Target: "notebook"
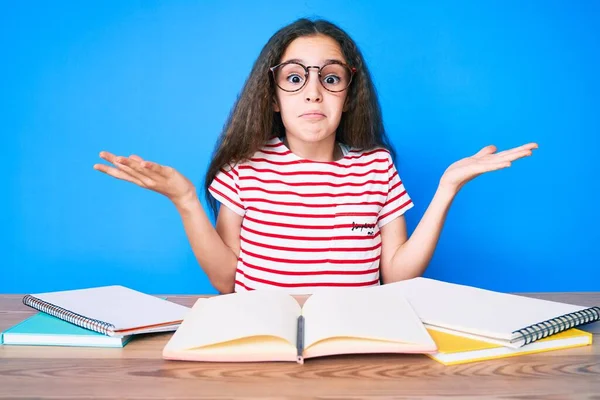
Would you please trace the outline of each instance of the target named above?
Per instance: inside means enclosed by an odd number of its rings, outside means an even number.
[[[4,345],[32,345],[55,346],[98,347],[106,347],[121,348],[130,340],[132,336],[112,337],[83,328],[44,313],[37,313],[5,331],[3,334]]]
[[[190,308],[119,285],[98,287],[27,295],[23,299],[24,304],[40,311],[81,327],[110,336],[120,336],[156,332],[173,331],[177,329]]]
[[[565,330],[595,321],[600,320],[600,307],[588,307],[557,302],[498,292],[420,277],[384,285],[389,290],[398,292],[406,297],[427,328],[517,349],[530,343]]]
[[[438,352],[426,355],[445,365],[455,365],[522,355],[576,347],[586,346],[592,344],[592,334],[573,328],[523,346],[517,349],[498,345],[434,330],[429,330],[430,334],[436,343],[438,348]]]
[[[287,361],[302,363],[306,359],[331,355],[356,353],[424,353],[437,351],[435,343],[405,298],[396,292],[379,290],[375,287],[324,290],[311,295],[302,306],[289,294],[276,290],[261,290],[221,295],[206,299],[199,299],[163,349],[163,358],[173,360],[228,362]]]

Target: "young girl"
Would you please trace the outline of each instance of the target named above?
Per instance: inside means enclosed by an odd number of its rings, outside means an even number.
[[[414,205],[394,166],[393,150],[385,134],[377,98],[366,63],[353,40],[342,30],[329,22],[301,19],[275,33],[260,54],[219,140],[205,180],[205,193],[216,219],[216,230],[212,225],[199,200],[194,185],[172,167],[157,164],[135,155],[127,157],[101,152],[99,156],[115,166],[96,164],[94,168],[116,178],[131,182],[167,196],[179,212],[193,251],[212,285],[221,293],[268,288],[282,289],[297,294],[307,294],[320,287],[352,287],[377,285],[420,276],[431,259],[451,202],[463,185],[478,175],[510,166],[512,161],[531,155],[536,144],[532,143],[497,153],[495,146],[487,146],[474,155],[451,164],[443,174],[431,203],[409,239],[403,214]]]

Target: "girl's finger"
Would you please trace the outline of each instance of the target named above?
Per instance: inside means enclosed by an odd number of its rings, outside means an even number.
[[[157,174],[162,176],[166,176],[167,170],[166,172],[166,167],[160,165],[156,163],[148,161],[142,161],[141,166],[145,169],[151,171]]]
[[[156,175],[148,174],[148,171],[158,175],[166,176],[168,172],[167,167],[158,164],[153,162],[143,160],[140,156],[133,154],[127,158],[123,157],[119,157],[109,152],[103,151],[100,153],[100,157],[109,162],[115,164],[118,160],[122,160],[121,163],[125,165],[138,171],[140,174],[149,175],[154,178],[158,178]],[[131,160],[137,162],[142,168],[136,168],[137,165],[134,163],[128,163],[127,160]]]
[[[99,154],[100,158],[101,158],[109,162],[114,163],[114,161],[116,157],[116,155],[106,151],[101,151]]]
[[[145,171],[139,172],[138,169],[140,167],[133,167],[138,163],[133,160],[121,157],[117,157],[115,160],[115,164],[118,169],[125,172],[130,175],[142,182],[144,187],[154,187],[154,179],[151,177],[149,172]]]
[[[490,154],[492,154],[497,150],[496,146],[492,145],[488,145],[477,152],[474,156],[474,157],[478,157]]]
[[[498,163],[511,162],[524,157],[529,156],[532,154],[531,150],[523,150],[516,152],[511,152],[502,154],[494,154],[478,160],[479,163],[486,164],[490,165]]]
[[[123,157],[116,157],[115,162],[126,166],[131,169],[135,171],[139,174],[143,176],[147,176],[153,178],[157,177],[152,172],[142,167],[140,162],[134,159]]]
[[[532,151],[528,149],[527,150],[523,150],[512,152],[497,156],[498,161],[513,161],[518,159],[521,158],[532,155]]]
[[[514,148],[502,151],[497,153],[497,155],[503,155],[521,151],[526,150],[532,150],[538,147],[539,146],[535,143],[529,143]]]
[[[102,164],[95,164],[94,169],[104,173],[118,179],[134,183],[140,186],[144,186],[142,182],[138,179],[130,175],[125,172],[115,168]]]

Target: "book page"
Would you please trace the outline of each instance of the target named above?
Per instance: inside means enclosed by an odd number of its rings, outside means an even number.
[[[385,285],[390,290],[403,294],[409,301],[424,324],[501,340],[511,340],[512,332],[543,321],[557,317],[561,315],[585,309],[585,307],[497,292],[469,286],[461,285],[425,278],[416,278]]]
[[[274,337],[285,340],[292,349],[296,347],[297,325],[297,320],[301,312],[300,306],[294,298],[285,292],[277,291],[262,290],[221,295],[206,299],[195,304],[192,310],[185,319],[168,344],[169,350],[173,351],[197,348],[253,337]]]
[[[435,344],[425,328],[405,298],[397,292],[382,290],[380,286],[372,288],[359,288],[325,291],[319,291],[306,300],[302,312],[306,319],[305,334],[305,349],[325,339],[342,338],[354,338],[422,345],[424,347],[435,349]]]

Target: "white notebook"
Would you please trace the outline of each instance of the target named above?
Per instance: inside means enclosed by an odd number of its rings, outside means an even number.
[[[190,308],[119,285],[33,294],[28,295],[23,298],[23,303],[42,312],[49,314],[78,326],[111,336],[121,336],[135,334],[176,330],[188,312]]]
[[[397,291],[406,297],[423,323],[429,328],[506,346],[516,348],[567,329],[595,321],[600,320],[600,307],[589,307],[569,304],[492,291],[479,288],[419,277],[386,285],[389,290]]]

